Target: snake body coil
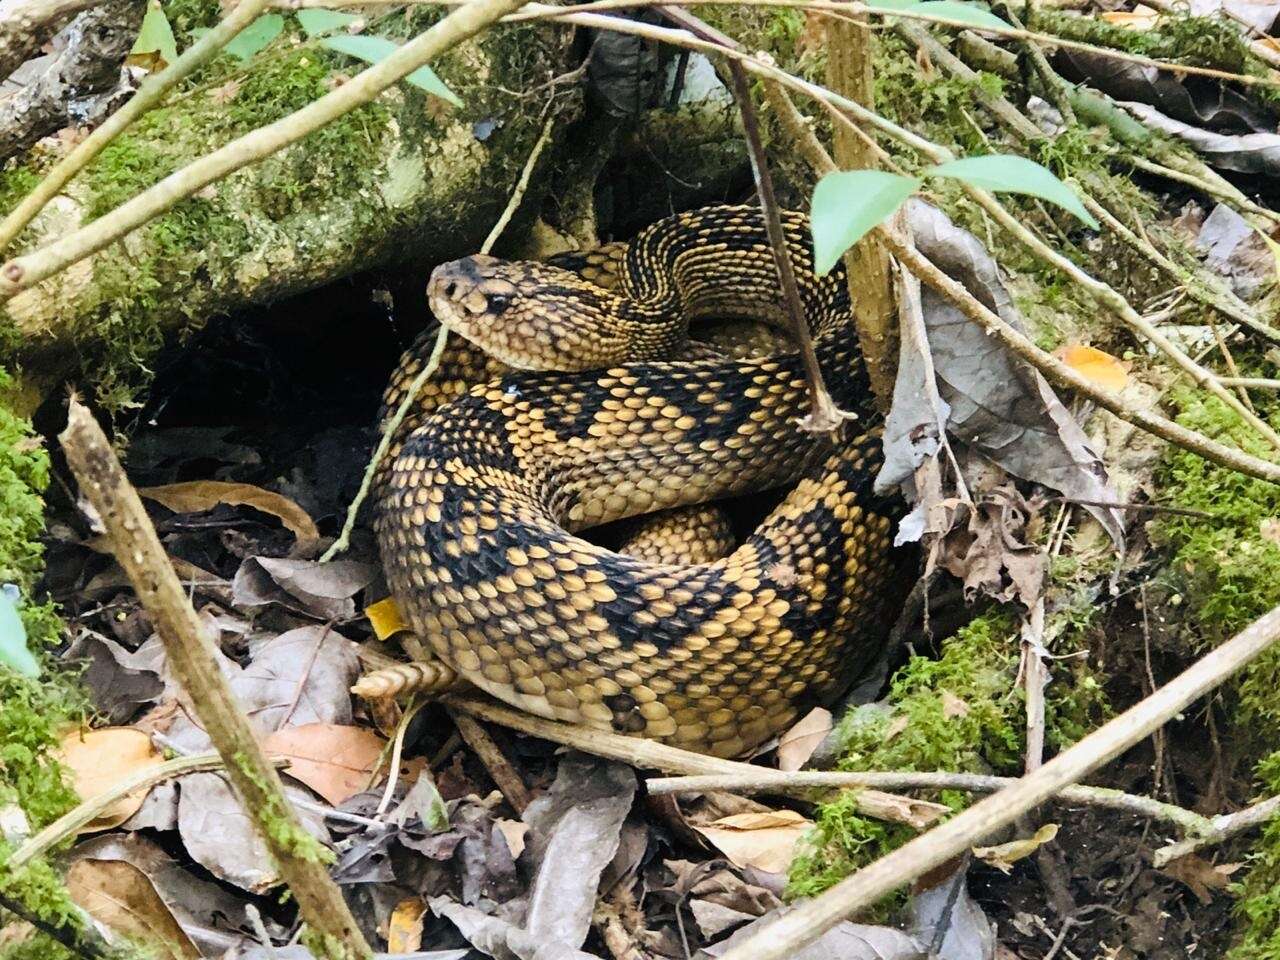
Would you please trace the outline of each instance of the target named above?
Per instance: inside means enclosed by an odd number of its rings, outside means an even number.
[[[789,214],[784,225],[822,367],[837,404],[861,414],[860,434],[833,444],[799,430],[795,422],[809,410],[799,358],[630,363],[592,372],[518,372],[474,388],[414,425],[379,484],[376,529],[392,593],[415,630],[447,665],[493,696],[538,715],[638,735],[724,756],[740,754],[785,728],[805,705],[832,698],[875,658],[884,629],[882,614],[904,578],[891,547],[893,505],[872,495],[871,479],[879,457],[878,432],[867,429],[869,393],[854,344],[844,275],[814,276],[805,218]],[[660,221],[629,244],[616,292],[557,268],[473,258],[440,267],[432,281],[433,305],[443,321],[469,338],[502,345],[501,359],[525,368],[564,362],[543,356],[567,345],[585,370],[606,365],[616,356],[668,355],[698,317],[733,316],[780,322],[781,298],[761,216],[752,208],[714,207]],[[588,527],[651,511],[798,482],[797,486],[744,543],[725,558],[699,564],[664,564],[609,551],[574,534]],[[387,396],[403,390],[405,364]]]

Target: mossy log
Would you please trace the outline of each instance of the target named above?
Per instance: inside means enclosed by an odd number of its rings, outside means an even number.
[[[148,361],[168,338],[197,327],[213,316],[274,300],[380,264],[437,262],[474,251],[503,209],[548,115],[557,118],[557,133],[575,111],[577,96],[548,81],[566,69],[569,36],[560,28],[524,25],[500,28],[453,50],[433,67],[463,102],[459,108],[405,83],[263,163],[207,188],[106,250],[0,306],[0,365],[17,375],[5,398],[13,412],[26,416],[56,384],[81,374],[108,406],[127,404]],[[284,33],[246,65],[225,54],[184,90],[117,139],[39,216],[18,243],[27,250],[104,214],[145,187],[210,149],[311,102],[363,66],[304,37],[290,18]],[[11,208],[62,149],[46,140],[18,164],[0,171],[0,212]],[[369,30],[391,37],[421,32],[436,14],[412,11],[380,19]],[[535,176],[523,209],[537,210],[541,177]],[[190,24],[169,12],[176,29],[200,25],[201,7]]]

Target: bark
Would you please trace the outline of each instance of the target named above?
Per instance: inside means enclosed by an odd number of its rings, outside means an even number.
[[[211,317],[267,302],[383,264],[426,266],[474,251],[505,205],[549,110],[557,118],[552,147],[577,105],[577,93],[547,81],[567,68],[567,31],[549,26],[502,27],[452,50],[433,67],[464,103],[460,109],[403,84],[324,131],[214,185],[105,250],[0,305],[0,342],[21,344],[0,365],[23,371],[24,379],[7,399],[16,413],[27,414],[65,378],[81,373],[95,385],[136,372],[166,339],[199,326]],[[241,79],[213,89],[194,89],[124,133],[33,222],[12,254],[61,236],[113,207],[124,183],[124,200],[165,174],[242,131],[224,118],[247,111],[236,89],[273,90],[277,82],[268,57]],[[308,51],[305,56],[331,64],[330,84],[358,66],[335,55]],[[287,112],[268,104],[244,121],[245,128],[263,124]],[[275,59],[281,86],[294,82],[299,65]],[[537,188],[526,197],[519,226],[525,225],[543,197]],[[4,179],[26,171],[0,171],[0,199],[6,195]],[[542,165],[554,162],[554,149],[546,151]]]
[[[36,56],[40,49],[66,22],[68,18],[95,5],[98,0],[0,0],[0,78],[7,77],[26,61]]]
[[[146,7],[144,0],[111,0],[78,16],[56,39],[52,62],[10,98],[0,102],[0,162],[24,150],[46,136],[67,125],[91,123],[105,114],[121,79],[121,66],[133,45]],[[7,25],[0,37],[0,74],[4,73],[5,54],[22,49],[20,44],[6,44]]]

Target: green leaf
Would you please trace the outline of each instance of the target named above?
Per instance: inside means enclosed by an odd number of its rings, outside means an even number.
[[[865,4],[869,9],[874,10],[896,11],[905,9],[916,5],[919,0],[866,0]]]
[[[0,591],[0,667],[7,667],[25,676],[37,678],[40,674],[39,664],[28,648],[26,631],[15,604],[8,592],[14,589],[10,584]]]
[[[1009,155],[990,155],[953,160],[925,171],[927,177],[949,177],[993,192],[1014,193],[1037,197],[1064,208],[1094,229],[1100,229],[1098,221],[1090,214],[1070,188],[1045,167],[1024,157]]]
[[[926,14],[959,22],[979,28],[986,27],[1001,29],[1010,29],[1010,24],[975,4],[962,2],[958,0],[926,0],[903,8],[904,12]]]
[[[823,177],[815,187],[810,216],[814,245],[815,271],[820,277],[828,273],[844,253],[871,230],[892,215],[920,185],[920,180],[878,170],[858,170],[830,173]]]
[[[283,17],[278,14],[267,14],[260,17],[242,31],[225,46],[224,51],[243,61],[248,60],[264,48],[281,33],[284,23]]]
[[[320,8],[305,8],[297,11],[295,15],[304,32],[311,38],[345,28],[351,23],[360,18],[356,15]]]
[[[144,56],[150,54],[157,54],[167,63],[172,63],[177,57],[176,42],[170,25],[162,9],[157,5],[149,4],[140,27],[138,35],[129,56]]]
[[[322,45],[330,49],[353,56],[372,64],[380,62],[397,49],[397,44],[387,38],[360,35],[348,36],[326,37],[321,41]],[[408,82],[461,108],[462,102],[436,75],[429,67],[423,66],[404,78]]]

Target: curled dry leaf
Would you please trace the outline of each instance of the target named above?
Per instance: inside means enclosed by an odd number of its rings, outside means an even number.
[[[289,759],[290,765],[286,772],[312,789],[330,803],[337,805],[365,789],[385,746],[385,741],[370,730],[361,727],[321,723],[315,723],[281,729],[263,739],[263,747],[269,754]]]
[[[1084,344],[1068,344],[1055,351],[1055,356],[1084,377],[1102,388],[1117,391],[1123,390],[1128,382],[1130,365],[1105,352]]]
[[[111,929],[145,943],[155,956],[168,960],[199,960],[200,954],[144,873],[132,864],[121,860],[82,860],[72,865],[66,876],[66,887],[72,899],[93,917]]]
[[[1059,828],[1057,824],[1050,823],[1043,826],[1031,837],[989,847],[973,847],[974,856],[1007,874],[1011,871],[1013,863],[1034,853],[1039,847],[1055,838]]]
[[[388,921],[387,940],[387,951],[394,954],[401,953],[411,953],[420,949],[423,935],[426,904],[421,898],[411,897],[400,901],[394,908]]]
[[[74,790],[82,800],[87,800],[146,769],[162,763],[163,759],[145,733],[128,727],[110,727],[84,732],[74,731],[63,738],[60,747],[60,760],[72,773]],[[143,804],[147,791],[141,790],[122,798],[104,810],[82,829],[82,833],[108,829],[126,821]]]
[[[1202,904],[1209,904],[1212,900],[1212,891],[1227,889],[1230,876],[1242,867],[1243,863],[1229,863],[1215,865],[1195,854],[1190,854],[1171,861],[1160,872],[1181,882],[1187,886]]]
[[[822,708],[814,708],[781,736],[777,749],[778,768],[784,771],[794,771],[802,768],[833,727],[833,717],[830,711]]]
[[[813,825],[811,821],[796,812],[788,810],[778,810],[765,813],[746,813],[725,817],[694,828],[726,856],[737,867],[752,867],[770,873],[786,872],[794,856],[796,844]]]
[[[295,536],[300,543],[319,540],[319,531],[311,517],[294,501],[282,495],[249,484],[223,481],[202,480],[139,488],[137,493],[178,513],[202,512],[222,503],[233,505],[245,505],[277,517]]]

